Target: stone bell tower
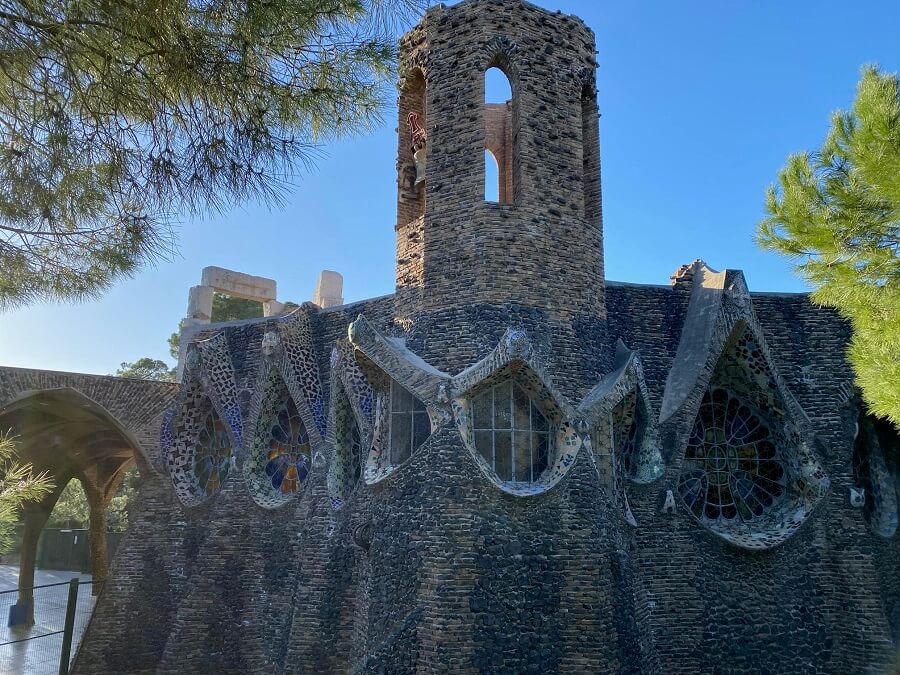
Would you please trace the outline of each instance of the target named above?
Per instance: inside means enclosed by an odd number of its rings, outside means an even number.
[[[423,312],[474,304],[532,306],[562,320],[576,316],[605,317],[598,117],[596,94],[594,33],[578,18],[540,9],[521,0],[467,0],[452,7],[436,6],[401,41],[398,139],[397,315],[411,319]],[[502,71],[510,81],[511,101],[485,105],[485,72],[494,66]],[[499,174],[499,202],[485,201],[485,149],[497,159]]]

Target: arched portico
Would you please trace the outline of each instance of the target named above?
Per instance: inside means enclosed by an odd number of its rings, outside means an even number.
[[[20,461],[31,464],[36,473],[45,472],[56,486],[44,499],[24,505],[19,580],[19,601],[28,622],[32,621],[34,572],[39,537],[66,485],[76,478],[84,490],[90,510],[90,539],[92,572],[95,579],[105,579],[108,573],[106,510],[128,470],[135,464],[142,473],[151,469],[153,445],[158,442],[152,428],[158,429],[158,417],[174,395],[176,386],[172,384],[119,378],[0,368],[0,430],[14,434]]]

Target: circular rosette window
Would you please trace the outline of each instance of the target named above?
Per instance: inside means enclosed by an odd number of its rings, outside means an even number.
[[[211,409],[206,416],[204,424],[201,428],[196,443],[193,470],[200,490],[206,497],[216,493],[221,489],[228,474],[231,464],[232,450],[230,438],[226,425]]]
[[[698,521],[732,543],[745,548],[767,548],[778,544],[792,534],[803,521],[820,495],[820,488],[825,478],[795,433],[788,432],[768,416],[727,389],[712,386],[705,394],[693,427],[685,454],[679,485],[680,496]]]
[[[307,479],[311,466],[312,451],[306,427],[292,399],[284,388],[281,395],[266,403],[257,424],[250,455],[245,465],[245,475],[254,499],[262,506],[271,508],[285,503],[299,491]]]

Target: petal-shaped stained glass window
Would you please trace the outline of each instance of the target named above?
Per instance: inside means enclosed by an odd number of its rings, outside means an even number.
[[[296,492],[307,478],[311,464],[311,450],[309,438],[305,427],[292,399],[288,396],[281,403],[271,422],[271,430],[265,472],[274,490],[287,494]]]
[[[196,445],[194,460],[194,473],[201,489],[208,495],[214,494],[220,490],[230,469],[232,449],[225,423],[216,415],[214,411],[210,410],[199,433]]]

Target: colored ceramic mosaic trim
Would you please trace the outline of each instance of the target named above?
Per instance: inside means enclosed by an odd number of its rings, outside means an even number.
[[[299,308],[276,324],[279,340],[274,354],[278,364],[278,369],[287,385],[308,430],[314,447],[326,435],[327,419],[325,399],[318,368],[309,317],[309,310],[304,306]]]
[[[220,333],[211,338],[192,344],[188,352],[179,396],[175,403],[169,424],[171,432],[164,432],[170,439],[165,461],[179,499],[188,506],[199,504],[220,490],[235,459],[235,452],[241,445],[242,423],[230,355],[224,335]]]
[[[201,359],[201,376],[215,408],[218,413],[228,424],[233,435],[235,448],[242,446],[242,420],[232,362],[225,334],[220,332],[206,340],[195,343],[199,351]]]
[[[302,486],[312,466],[312,446],[306,426],[285,384],[274,370],[270,371],[262,387],[261,400],[253,406],[255,422],[244,468],[245,481],[254,500],[263,507],[270,508],[280,506],[295,496]]]
[[[331,391],[327,440],[332,449],[326,481],[334,509],[341,507],[352,494],[362,477],[363,449],[371,444],[374,433],[375,411],[377,400],[375,393],[357,362],[352,345],[345,341],[339,341],[333,346],[331,358]]]

